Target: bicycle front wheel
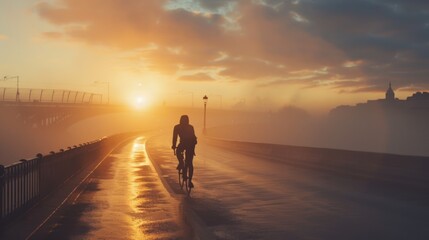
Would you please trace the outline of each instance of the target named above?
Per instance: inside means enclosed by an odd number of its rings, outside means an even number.
[[[185,182],[186,189],[187,195],[188,196],[190,196],[192,188],[190,185],[190,181],[188,178]]]

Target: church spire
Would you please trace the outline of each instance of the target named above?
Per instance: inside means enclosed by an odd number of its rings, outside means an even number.
[[[384,98],[388,101],[393,101],[395,98],[395,94],[391,86],[391,82],[389,82],[389,87],[386,92],[386,98]]]

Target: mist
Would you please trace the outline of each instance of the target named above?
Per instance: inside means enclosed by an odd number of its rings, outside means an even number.
[[[429,156],[429,128],[426,123],[429,119],[429,115],[423,111],[418,112],[398,110],[389,110],[378,108],[367,111],[342,110],[334,109],[328,116],[314,116],[302,109],[291,106],[285,106],[284,108],[270,112],[257,112],[230,110],[208,109],[207,114],[207,137],[251,142],[338,149],[410,155]],[[169,134],[173,126],[178,123],[180,116],[184,114],[189,115],[191,123],[195,128],[197,137],[202,137],[203,125],[203,108],[175,108],[163,107],[154,109],[138,111],[130,111],[101,115],[79,120],[72,125],[54,128],[34,128],[23,125],[15,119],[16,113],[2,112],[2,118],[0,124],[1,135],[0,142],[0,163],[7,165],[22,159],[31,159],[38,153],[46,154],[50,152],[118,133],[136,131],[150,131],[154,134]]]
[[[173,126],[178,123],[181,115],[185,114],[189,115],[192,124],[195,126],[197,135],[202,135],[202,109],[192,108],[172,108],[164,107],[144,110],[136,110],[128,109],[122,112],[99,115],[81,119],[72,124],[60,125],[55,127],[35,128],[24,124],[18,117],[20,113],[2,110],[0,122],[0,164],[7,165],[18,161],[21,159],[33,159],[38,153],[47,154],[52,151],[56,152],[62,149],[111,135],[124,132],[149,131],[154,134],[158,134],[171,131]],[[226,124],[218,121],[222,125]]]
[[[304,110],[291,106],[287,106],[276,112],[237,114],[230,124],[209,128],[209,136],[218,138],[242,141],[288,145],[314,147],[385,153],[425,156],[429,156],[429,128],[426,124],[429,120],[429,114],[422,111],[418,114],[412,111],[377,109],[366,111],[350,111],[340,112],[333,110],[326,116],[313,116]]]

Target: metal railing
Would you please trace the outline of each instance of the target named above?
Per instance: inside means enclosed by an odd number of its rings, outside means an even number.
[[[21,214],[33,206],[41,199],[55,189],[79,170],[85,167],[95,163],[110,150],[113,145],[128,135],[125,134],[119,134],[112,137],[105,138],[71,147],[65,150],[63,149],[56,153],[52,152],[45,156],[38,154],[36,158],[29,160],[22,160],[14,164],[7,166],[0,165],[0,226],[17,216]]]
[[[18,101],[20,102],[53,103],[74,103],[72,104],[80,103],[78,104],[85,103],[91,104],[93,103],[98,104],[102,104],[103,99],[101,94],[86,92],[66,90],[54,89],[39,89],[19,88],[19,98],[16,97],[16,88],[0,88],[0,101],[5,102],[14,102]]]

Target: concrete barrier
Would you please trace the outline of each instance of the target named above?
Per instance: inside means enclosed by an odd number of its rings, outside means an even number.
[[[426,173],[429,169],[429,157],[410,156],[380,153],[366,152],[320,148],[293,146],[259,143],[233,141],[211,138],[204,139],[210,144],[259,158],[264,162],[268,158],[272,160],[299,167],[321,171],[327,171],[336,174],[368,180],[368,183],[377,183],[381,182],[393,184],[407,188],[410,187],[429,190],[429,174]]]

